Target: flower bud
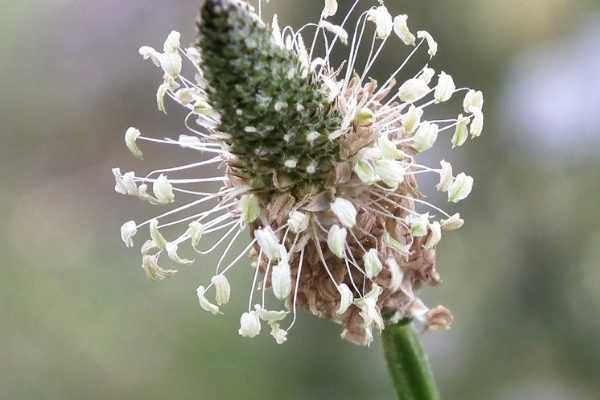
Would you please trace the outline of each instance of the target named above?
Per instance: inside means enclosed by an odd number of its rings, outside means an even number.
[[[288,221],[288,225],[293,233],[298,234],[302,233],[308,228],[309,222],[309,217],[304,213],[297,211],[293,211],[290,215]]]
[[[366,253],[365,253],[363,257],[363,261],[365,268],[366,276],[371,279],[376,278],[383,269],[383,265],[380,260],[376,249],[371,249]]]
[[[449,186],[448,193],[448,202],[458,203],[468,197],[471,192],[474,182],[473,178],[469,176],[464,173],[459,173],[461,174],[457,175],[453,183]]]
[[[123,242],[125,243],[126,247],[130,248],[134,246],[133,238],[137,233],[137,226],[135,222],[136,221],[128,221],[121,226],[121,237]]]
[[[417,101],[422,98],[429,93],[430,89],[428,85],[421,79],[414,78],[406,81],[400,86],[398,94],[400,99],[404,102],[409,103],[413,103]]]
[[[456,89],[454,81],[452,77],[444,72],[441,72],[439,76],[438,83],[435,90],[434,97],[437,103],[447,102],[452,96]]]
[[[240,336],[249,338],[253,338],[259,335],[261,330],[261,323],[256,311],[251,311],[243,313],[240,319],[240,328],[238,332]]]
[[[143,152],[139,148],[136,143],[137,138],[141,135],[141,132],[135,128],[131,127],[126,130],[125,136],[125,143],[127,147],[134,156],[139,159],[143,159]]]
[[[347,232],[345,228],[341,228],[337,225],[334,225],[329,229],[327,243],[329,248],[338,258],[343,259],[344,255],[345,246],[346,242]]]
[[[208,301],[205,295],[206,290],[203,286],[199,286],[197,289],[197,295],[199,302],[200,305],[202,309],[214,315],[216,315],[220,314],[219,307],[215,305]]]
[[[437,140],[439,129],[438,125],[431,123],[427,122],[423,122],[419,128],[414,136],[414,142],[412,146],[418,151],[421,152],[425,151],[431,148]]]
[[[353,294],[349,287],[343,283],[339,285],[338,284],[337,288],[340,295],[340,304],[336,312],[337,315],[341,315],[345,313],[352,304],[354,299]]]
[[[171,184],[168,180],[167,176],[162,174],[153,182],[153,189],[154,195],[157,201],[161,204],[169,204],[175,202],[175,196],[173,192],[173,188]]]
[[[402,40],[405,45],[415,46],[416,39],[414,35],[410,31],[407,24],[407,19],[408,19],[407,15],[400,15],[395,17],[393,21],[393,25],[394,31],[398,37]]]
[[[356,115],[355,120],[355,124],[360,127],[369,126],[373,124],[376,120],[375,115],[371,110],[367,108],[362,108]]]
[[[260,214],[261,209],[260,208],[258,197],[253,194],[247,194],[242,196],[239,202],[238,207],[239,211],[241,212],[244,223],[249,224],[253,223],[257,219]]]
[[[356,223],[357,212],[353,204],[349,201],[345,199],[341,198],[336,198],[334,202],[330,204],[332,212],[334,213],[342,225],[348,228],[352,228]]]

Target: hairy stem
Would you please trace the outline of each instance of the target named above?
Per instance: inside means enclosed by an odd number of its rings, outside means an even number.
[[[383,347],[389,372],[396,390],[398,400],[439,400],[439,393],[426,355],[421,346],[419,338],[411,325],[410,320],[404,320],[394,325],[387,326],[382,335]]]

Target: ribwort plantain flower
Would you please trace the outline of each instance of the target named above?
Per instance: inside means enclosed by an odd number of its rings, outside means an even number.
[[[417,296],[416,289],[440,283],[435,251],[443,233],[460,228],[464,223],[459,214],[451,215],[425,200],[417,185],[417,175],[432,174],[440,178],[436,190],[447,193],[449,202],[465,200],[473,186],[473,178],[463,173],[454,176],[451,164],[441,160],[441,168],[431,168],[417,162],[417,155],[432,148],[440,135],[451,131],[454,148],[480,135],[483,127],[482,92],[456,87],[452,76],[441,71],[434,86],[435,71],[427,64],[415,74],[404,73],[408,62],[420,51],[433,58],[438,50],[434,37],[425,31],[411,32],[406,14],[393,17],[381,1],[360,14],[356,0],[339,26],[327,20],[338,12],[337,0],[325,0],[320,20],[294,31],[291,27],[280,28],[276,14],[268,27],[251,6],[242,0],[206,0],[200,10],[198,41],[190,48],[181,48],[179,32],[169,34],[161,52],[145,45],[138,52],[162,70],[163,80],[156,93],[157,109],[166,113],[168,100],[179,104],[187,113],[184,123],[189,132],[174,139],[154,139],[131,127],[125,134],[125,143],[136,158],[143,159],[142,142],[158,143],[198,152],[198,162],[154,171],[144,176],[113,169],[118,193],[169,208],[161,214],[142,223],[126,222],[120,232],[126,247],[134,246],[134,236],[147,228],[150,238],[142,246],[143,268],[150,278],[161,280],[174,276],[177,270],[159,267],[159,263],[190,264],[194,261],[177,254],[185,246],[201,255],[219,252],[214,275],[196,290],[201,309],[218,316],[232,293],[227,277],[248,253],[254,270],[247,310],[241,317],[240,336],[257,337],[266,322],[277,344],[286,341],[300,308],[343,325],[342,338],[366,346],[385,324],[408,318],[421,322],[426,329],[448,329],[453,317],[443,306],[429,310]],[[408,55],[382,85],[368,76],[385,45],[408,46]],[[461,114],[452,119],[428,120],[425,111],[465,93]],[[331,65],[334,48],[348,51],[347,60],[339,66]],[[195,171],[210,166],[222,168],[222,175],[202,178]],[[247,231],[252,238],[238,255],[229,255]],[[202,192],[198,185],[216,182],[222,186],[214,192]],[[365,50],[369,53],[365,67],[358,66],[358,55]],[[350,35],[346,27],[354,14],[357,22]],[[184,77],[184,62],[193,75]],[[318,39],[325,38],[323,46],[316,46]]]

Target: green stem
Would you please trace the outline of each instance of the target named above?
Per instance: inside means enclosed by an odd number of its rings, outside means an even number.
[[[382,336],[383,347],[389,371],[399,400],[439,400],[439,394],[427,357],[422,348],[418,336],[412,327],[410,320],[403,320],[397,324],[388,326],[384,330]]]

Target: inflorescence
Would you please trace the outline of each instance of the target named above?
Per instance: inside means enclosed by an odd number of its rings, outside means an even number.
[[[143,159],[140,141],[170,145],[197,152],[203,157],[195,163],[152,171],[145,176],[113,169],[117,192],[157,205],[172,206],[179,197],[194,198],[140,224],[132,220],[122,225],[121,236],[127,247],[134,247],[134,237],[141,228],[149,230],[149,239],[141,246],[142,267],[150,279],[163,280],[174,276],[178,270],[160,267],[164,256],[173,264],[188,265],[195,261],[179,255],[180,246],[189,245],[199,256],[219,252],[213,278],[196,291],[201,308],[217,316],[230,299],[231,289],[227,275],[249,254],[254,272],[247,311],[241,315],[239,335],[255,338],[265,323],[277,343],[284,343],[300,308],[343,325],[342,338],[366,346],[373,340],[372,331],[406,318],[414,319],[426,329],[447,329],[453,317],[445,307],[428,308],[416,295],[417,288],[439,284],[435,251],[443,232],[459,229],[464,223],[459,214],[451,214],[425,200],[416,183],[418,174],[438,175],[437,191],[447,193],[448,201],[456,204],[471,194],[473,178],[464,173],[454,174],[451,164],[442,160],[438,169],[417,163],[416,156],[432,148],[440,134],[451,131],[453,148],[481,135],[483,127],[483,93],[456,86],[450,74],[439,72],[434,86],[435,71],[427,64],[407,80],[399,77],[418,50],[426,52],[431,60],[437,53],[437,43],[427,31],[410,32],[405,14],[393,17],[382,2],[360,13],[359,0],[355,1],[339,26],[329,21],[338,11],[337,0],[326,0],[320,19],[295,31],[290,27],[280,28],[276,14],[268,27],[261,19],[261,0],[257,12],[243,0],[206,0],[200,12],[198,41],[191,48],[181,48],[179,32],[170,32],[161,52],[145,45],[138,51],[163,71],[163,80],[156,94],[158,109],[165,113],[167,99],[179,104],[188,112],[184,123],[189,133],[172,140],[146,137],[135,127],[125,132],[125,143],[135,157]],[[386,44],[395,40],[410,48],[408,56],[381,86],[368,75]],[[463,95],[462,113],[451,119],[425,120],[426,110]],[[341,66],[331,66],[331,54],[341,47],[348,50],[348,58]],[[207,167],[224,171],[221,176],[196,178],[192,171]],[[239,254],[230,254],[247,230],[252,237]],[[216,192],[202,192],[198,185],[217,182],[222,185]],[[345,27],[354,14],[358,19],[351,37]],[[192,79],[183,76],[184,59],[195,74]],[[266,304],[274,298],[284,304],[280,307]],[[358,59],[364,52],[367,60],[361,69]],[[312,32],[311,42],[303,41]]]

